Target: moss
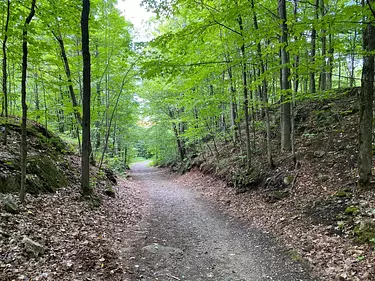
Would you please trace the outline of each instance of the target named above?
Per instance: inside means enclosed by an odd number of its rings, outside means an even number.
[[[288,253],[288,254],[293,261],[298,261],[298,262],[302,261],[302,259],[298,252],[296,250],[292,249],[286,252]]]
[[[274,203],[285,198],[289,196],[289,194],[290,194],[288,190],[280,190],[276,191],[273,191],[268,193],[266,199],[266,201],[270,203]]]
[[[346,208],[344,212],[347,215],[355,215],[359,213],[359,208],[354,206],[350,206]]]
[[[95,209],[99,208],[102,204],[102,200],[99,196],[95,194],[91,194],[91,195],[87,197],[90,208]]]
[[[49,192],[55,192],[59,188],[63,187],[67,185],[67,180],[63,171],[61,171],[53,160],[47,155],[36,155],[30,157],[28,166],[27,170],[28,174],[30,174],[28,182],[28,191],[33,193],[38,191]]]
[[[283,178],[285,179],[283,180],[286,185],[289,185],[293,182],[294,178],[294,177],[290,175]]]
[[[352,196],[352,194],[343,190],[341,190],[337,191],[334,195],[335,197],[346,198],[351,198]]]
[[[372,219],[368,219],[360,222],[360,223],[356,228],[355,226],[354,232],[357,237],[356,240],[360,243],[367,243],[372,242],[375,237],[375,223]]]

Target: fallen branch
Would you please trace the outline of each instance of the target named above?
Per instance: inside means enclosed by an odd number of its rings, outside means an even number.
[[[299,172],[297,172],[292,182],[291,189],[292,190],[293,190],[296,182],[296,180],[299,174]]]

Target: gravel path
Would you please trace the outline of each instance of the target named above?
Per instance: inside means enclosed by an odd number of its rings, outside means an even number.
[[[130,281],[141,280],[159,280],[170,281],[174,280],[199,281],[204,280],[227,281],[256,281],[271,280],[284,281],[313,280],[301,265],[292,260],[276,243],[273,238],[259,230],[246,226],[238,221],[223,214],[207,201],[197,192],[188,188],[178,186],[169,175],[162,170],[149,167],[147,161],[133,165],[131,174],[134,182],[138,184],[144,192],[148,206],[148,214],[142,222],[138,225],[133,239],[130,275]]]

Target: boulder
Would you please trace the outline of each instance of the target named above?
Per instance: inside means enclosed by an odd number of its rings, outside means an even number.
[[[280,190],[276,191],[273,191],[268,193],[265,198],[266,202],[270,203],[274,203],[287,197],[290,195],[289,190]]]
[[[354,230],[354,231],[357,236],[357,241],[361,243],[364,243],[369,242],[373,239],[375,238],[375,221],[372,219],[365,219],[360,222],[360,224]]]
[[[317,177],[318,181],[322,183],[328,181],[330,178],[328,175],[320,173],[318,173]]]
[[[314,152],[314,157],[317,158],[322,158],[326,153],[326,152],[322,150],[318,150]]]
[[[19,213],[19,209],[17,204],[14,200],[12,196],[10,196],[10,195],[6,197],[4,201],[4,208],[6,212],[13,214],[17,214]]]
[[[31,239],[27,237],[24,237],[22,241],[22,243],[24,246],[26,252],[32,254],[35,258],[44,254],[45,250],[44,246],[43,246],[37,242],[36,242]]]

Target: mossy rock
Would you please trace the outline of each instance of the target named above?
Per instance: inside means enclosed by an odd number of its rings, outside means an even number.
[[[253,168],[248,172],[236,172],[232,174],[231,181],[237,193],[240,193],[248,191],[252,189],[254,189],[259,186],[259,185],[262,181],[262,173],[257,169]]]
[[[354,229],[354,233],[355,233],[357,237],[356,240],[360,243],[367,243],[373,241],[371,240],[375,238],[375,223],[373,219],[368,219],[361,221],[359,225]]]
[[[350,206],[346,208],[344,212],[346,216],[347,215],[353,215],[353,216],[357,215],[360,211],[358,207],[354,206]]]
[[[112,185],[108,183],[107,185],[106,183],[106,188],[104,192],[106,195],[112,198],[115,198],[116,197],[116,193]]]
[[[58,189],[67,185],[67,180],[64,171],[61,171],[55,161],[50,156],[46,155],[35,155],[29,157],[27,171],[28,175],[27,186],[27,191],[31,193],[48,192],[54,192]]]
[[[350,198],[352,197],[352,193],[349,192],[344,190],[340,190],[335,193],[334,194],[335,197],[344,198]]]
[[[290,194],[289,190],[276,190],[278,191],[273,191],[268,193],[266,197],[266,201],[270,203],[274,203],[285,198],[289,196]]]
[[[287,185],[293,184],[292,183],[294,179],[294,176],[290,175],[285,177],[284,176],[283,182]]]

